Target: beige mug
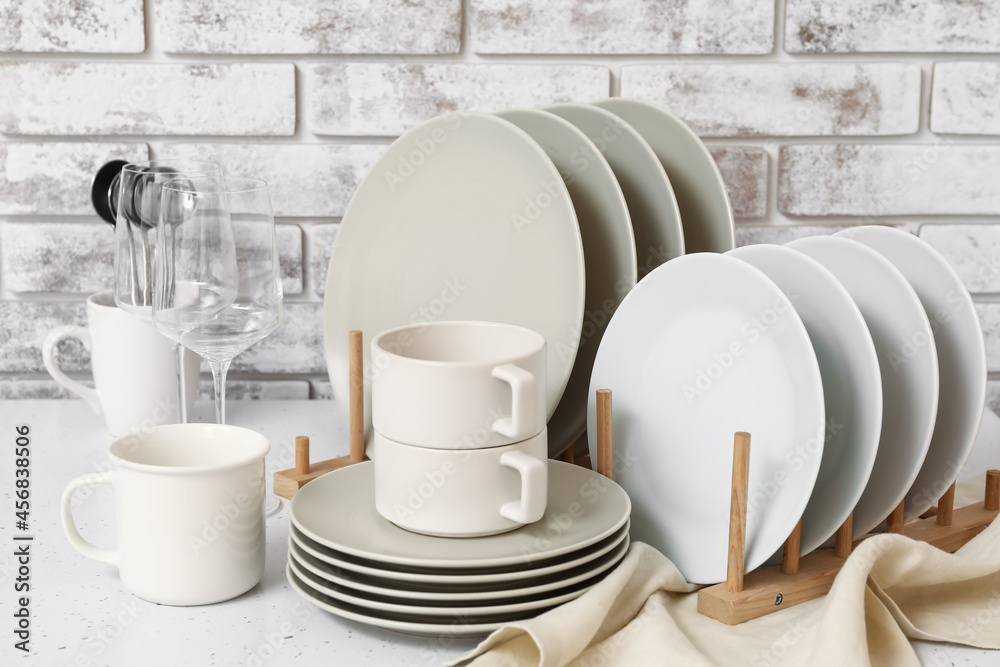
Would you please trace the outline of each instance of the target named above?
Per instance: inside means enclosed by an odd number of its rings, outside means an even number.
[[[547,505],[547,431],[543,428],[541,433],[522,442],[482,449],[434,449],[395,442],[374,431],[374,487],[377,511],[387,520],[410,531],[442,537],[473,537],[507,532],[541,519]]]
[[[516,443],[537,436],[546,426],[546,344],[543,335],[526,328],[500,323],[461,321],[443,321],[404,326],[379,333],[371,343],[372,429],[391,441],[417,446],[444,449],[464,449],[487,448]]]
[[[172,343],[148,322],[119,308],[114,301],[112,291],[93,294],[87,301],[87,327],[65,326],[55,329],[48,334],[42,348],[44,366],[57,382],[85,400],[99,416],[103,416],[112,435],[118,436],[133,430],[178,422],[178,373]],[[55,350],[57,343],[67,337],[77,337],[91,354],[91,364],[95,387],[89,388],[66,376],[56,363]],[[185,379],[185,402],[190,415],[196,393],[199,374],[200,357],[190,350],[182,349]]]
[[[184,606],[210,604],[235,597],[254,587],[263,575],[265,551],[264,501],[265,497],[264,459],[270,447],[268,440],[257,432],[240,427],[211,424],[178,424],[162,426],[120,437],[108,447],[113,468],[109,471],[86,474],[71,480],[63,494],[61,504],[63,529],[71,545],[84,556],[117,566],[124,586],[142,599],[161,604]],[[114,488],[118,544],[111,550],[96,547],[81,537],[72,514],[73,494],[78,488],[107,483]]]

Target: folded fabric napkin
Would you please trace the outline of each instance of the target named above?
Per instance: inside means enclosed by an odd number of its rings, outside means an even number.
[[[633,543],[623,561],[609,576],[584,595],[534,619],[509,624],[490,635],[478,647],[446,664],[475,666],[606,667],[648,665],[749,665],[756,667],[779,665],[920,665],[908,638],[953,642],[983,648],[1000,649],[1000,521],[995,523],[953,555],[901,535],[882,534],[863,541],[847,560],[828,595],[733,627],[697,613],[697,586],[687,583],[673,564],[661,553],[641,542]],[[976,495],[963,492],[977,482],[971,480],[956,496],[971,502]],[[983,484],[978,479],[978,498],[981,503]]]

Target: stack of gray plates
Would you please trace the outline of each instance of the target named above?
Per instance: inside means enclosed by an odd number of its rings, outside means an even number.
[[[618,485],[588,469],[550,460],[548,508],[542,520],[504,534],[475,538],[442,538],[408,532],[383,519],[374,508],[373,462],[360,463],[328,474],[306,485],[292,502],[287,575],[291,586],[310,602],[341,617],[399,631],[427,635],[475,635],[489,632],[508,622],[530,618],[583,594],[612,571],[624,556],[629,543],[630,499]]]

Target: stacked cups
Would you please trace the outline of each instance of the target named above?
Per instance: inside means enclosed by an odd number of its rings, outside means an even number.
[[[372,400],[376,508],[383,517],[406,530],[437,536],[470,537],[502,533],[541,519],[547,503],[546,365],[545,340],[539,333],[518,326],[481,322],[434,322],[406,326],[382,332],[371,342]]]

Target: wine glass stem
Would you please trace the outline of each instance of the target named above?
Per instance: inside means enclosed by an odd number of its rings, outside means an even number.
[[[178,386],[178,423],[187,424],[188,420],[186,400],[187,396],[186,387],[186,376],[184,360],[184,349],[182,345],[175,342],[173,345]]]
[[[210,361],[209,363],[212,371],[215,391],[215,399],[217,422],[219,424],[225,424],[225,387],[226,375],[232,359],[221,361]]]

